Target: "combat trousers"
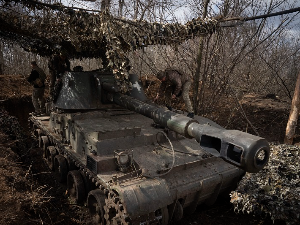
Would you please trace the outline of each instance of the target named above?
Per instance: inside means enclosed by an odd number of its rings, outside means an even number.
[[[54,71],[50,70],[49,69],[50,79],[50,85],[49,83],[50,88],[48,89],[50,89],[50,93],[52,93],[54,89],[56,78],[56,73]]]
[[[191,81],[187,81],[187,82],[183,84],[182,95],[182,97],[184,101],[187,112],[192,113],[194,112],[190,99],[189,95],[189,91],[191,86]]]
[[[44,95],[45,89],[44,87],[42,88],[35,88],[33,89],[32,98],[32,102],[35,109],[35,112],[38,113],[45,113],[45,100]]]

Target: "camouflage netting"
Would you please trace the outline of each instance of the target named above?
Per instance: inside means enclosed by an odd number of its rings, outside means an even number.
[[[300,153],[300,148],[296,146],[286,145],[271,145],[271,156],[268,165],[260,172],[256,174],[252,174],[248,173],[241,181],[236,191],[231,192],[231,201],[233,204],[236,212],[250,213],[258,216],[269,215],[273,221],[278,220],[282,220],[286,222],[286,224],[300,224],[300,165],[299,161]]]
[[[67,51],[71,58],[101,58],[103,62],[108,60],[108,66],[114,73],[120,87],[123,92],[130,90],[130,82],[128,81],[129,61],[125,53],[150,45],[162,44],[175,46],[187,40],[196,36],[205,35],[215,32],[219,25],[217,20],[213,19],[204,19],[198,18],[188,22],[186,24],[172,23],[165,24],[159,23],[152,23],[145,21],[132,21],[114,17],[106,12],[91,13],[84,10],[75,9],[58,4],[52,5],[31,0],[21,1],[16,0],[14,1],[1,0],[0,23],[0,37],[7,40],[13,41],[21,45],[25,50],[37,53],[42,56],[49,56],[56,52],[58,47]]]

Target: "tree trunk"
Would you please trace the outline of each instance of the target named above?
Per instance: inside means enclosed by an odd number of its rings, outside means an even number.
[[[0,75],[3,75],[4,73],[4,61],[3,52],[2,45],[0,42]]]
[[[136,20],[137,20],[138,14],[139,0],[135,0],[134,3],[134,14],[133,19]]]
[[[285,144],[293,144],[293,140],[295,133],[295,129],[296,129],[299,112],[300,102],[300,74],[299,72],[298,76],[295,89],[290,112],[289,118],[286,129],[286,133],[284,141]]]
[[[200,73],[202,58],[203,53],[204,37],[202,36],[200,36],[199,45],[199,49],[197,57],[197,67],[196,69],[194,83],[195,81],[194,89],[194,93],[193,106],[195,114],[199,113],[198,112],[198,107],[199,91]],[[205,0],[204,4],[203,13],[202,19],[205,19],[207,15],[208,7],[210,0]]]
[[[102,0],[101,3],[101,11],[107,11],[105,10],[110,11],[111,1],[112,0]]]
[[[125,3],[124,0],[119,0],[119,12],[118,10],[119,17],[123,17],[123,8]]]

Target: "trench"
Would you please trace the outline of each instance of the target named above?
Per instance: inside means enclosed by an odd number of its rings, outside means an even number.
[[[6,100],[1,101],[0,103],[0,107],[2,106],[11,116],[15,116],[18,120],[25,133],[28,133],[28,121],[29,113],[33,112],[34,110],[33,104],[32,103],[31,96],[22,96],[24,97],[16,98],[10,98]]]

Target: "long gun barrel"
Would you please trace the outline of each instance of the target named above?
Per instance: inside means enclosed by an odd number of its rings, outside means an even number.
[[[188,138],[195,138],[203,149],[209,152],[217,152],[219,157],[223,158],[226,161],[246,171],[251,173],[260,171],[267,163],[269,158],[270,150],[268,142],[264,139],[260,137],[236,130],[229,130],[213,126],[209,124],[199,124],[198,121],[185,116],[159,107],[155,105],[149,104],[135,98],[115,92],[112,97],[115,103],[128,109],[144,115],[152,119],[157,123],[170,129]]]
[[[83,74],[69,73],[65,74],[63,81],[64,85],[56,102],[56,107],[65,110],[80,110],[100,108],[106,103],[113,102],[119,105],[153,119],[158,124],[176,132],[188,138],[195,138],[199,143],[202,149],[214,155],[222,158],[226,161],[248,172],[258,172],[267,164],[270,153],[269,143],[263,138],[239,131],[235,130],[227,130],[208,119],[201,117],[197,120],[185,116],[162,108],[155,104],[149,103],[147,98],[144,93],[142,86],[139,82],[137,76],[131,74],[130,79],[133,88],[128,95],[121,94],[113,76],[110,73],[106,74],[101,74],[91,72]],[[81,85],[74,85],[77,83]]]

